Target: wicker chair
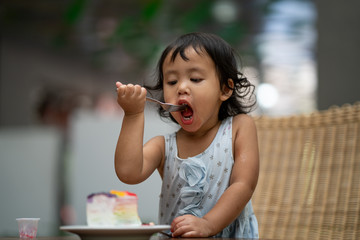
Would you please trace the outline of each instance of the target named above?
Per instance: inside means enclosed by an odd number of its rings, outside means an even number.
[[[254,210],[259,222],[260,238],[281,239],[360,239],[360,102],[353,105],[345,105],[341,107],[335,107],[308,115],[303,115],[284,117],[256,117],[260,151],[260,174],[257,188],[253,197]]]

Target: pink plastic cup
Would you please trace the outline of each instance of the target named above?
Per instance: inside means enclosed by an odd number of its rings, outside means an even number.
[[[18,225],[19,231],[19,235],[21,239],[32,239],[36,238],[38,226],[38,221],[39,223],[40,218],[17,218]]]

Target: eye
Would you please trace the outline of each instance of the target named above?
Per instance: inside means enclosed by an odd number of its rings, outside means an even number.
[[[196,78],[190,78],[191,81],[196,83],[199,82],[200,82],[204,79]]]
[[[175,85],[177,82],[177,80],[170,80],[166,82],[168,83],[166,84],[171,85]]]

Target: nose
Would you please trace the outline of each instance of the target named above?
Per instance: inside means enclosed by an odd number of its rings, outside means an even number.
[[[190,92],[189,86],[187,82],[185,81],[180,81],[178,87],[178,95],[180,95],[189,94]]]

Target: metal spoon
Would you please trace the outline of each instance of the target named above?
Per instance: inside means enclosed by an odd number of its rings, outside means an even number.
[[[164,103],[158,100],[148,97],[146,97],[146,100],[152,102],[159,104],[164,110],[170,112],[181,111],[186,109],[187,105],[176,105],[168,103]]]

